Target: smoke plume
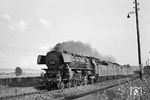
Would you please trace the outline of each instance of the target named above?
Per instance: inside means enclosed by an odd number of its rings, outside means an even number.
[[[72,41],[66,41],[68,42],[64,42],[56,44],[52,50],[61,51],[65,50],[73,53],[80,54],[78,55],[90,56],[98,58],[102,60],[104,60],[112,62],[116,62],[115,58],[111,56],[106,56],[105,54],[105,56],[100,54],[97,50],[93,48],[88,44],[77,41],[78,42]]]

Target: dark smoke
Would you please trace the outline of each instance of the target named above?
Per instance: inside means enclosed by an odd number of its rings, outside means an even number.
[[[88,44],[83,43],[78,41],[77,42],[73,41],[69,41],[65,42],[56,44],[52,50],[61,51],[66,50],[67,51],[81,55],[90,56],[95,57],[100,59],[105,60],[112,62],[116,62],[114,57],[110,56],[105,56],[100,54],[97,50],[93,48]]]

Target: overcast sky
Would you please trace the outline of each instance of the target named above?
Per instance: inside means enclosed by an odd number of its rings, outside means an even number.
[[[110,55],[116,58],[117,62],[120,64],[126,64],[137,65],[138,63],[136,32],[135,21],[135,16],[136,15],[132,14],[130,19],[127,19],[127,15],[129,11],[134,11],[133,7],[134,5],[132,0],[0,0],[0,67],[2,68],[7,67],[14,68],[18,66],[23,67],[30,67],[34,68],[41,67],[36,64],[37,55],[41,54],[45,54],[48,49],[52,47],[59,42],[67,41],[72,40],[76,41],[80,41],[84,43],[88,43],[94,48],[102,54]],[[139,14],[139,22],[141,41],[142,63],[145,63],[146,59],[150,58],[150,53],[148,53],[150,50],[150,27],[150,15],[149,11],[150,7],[150,0],[139,0],[140,5],[139,6],[140,9]]]

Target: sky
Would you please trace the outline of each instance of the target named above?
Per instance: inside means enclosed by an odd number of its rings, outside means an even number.
[[[47,51],[58,43],[61,42],[73,40],[74,41],[80,41],[84,43],[88,43],[101,54],[113,56],[119,64],[123,64],[138,65],[137,41],[137,37],[135,19],[135,14],[130,14],[131,18],[127,18],[127,16],[130,11],[134,11],[134,5],[132,0],[0,0],[0,68],[14,68],[18,67],[31,68],[40,68],[42,67],[37,65],[37,56],[40,54],[46,54]],[[139,26],[140,30],[141,50],[142,63],[145,64],[146,60],[150,57],[150,44],[149,46],[150,40],[150,27],[150,15],[149,11],[150,7],[150,0],[138,0],[139,4]]]

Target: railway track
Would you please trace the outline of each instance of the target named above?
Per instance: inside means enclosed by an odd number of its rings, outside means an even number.
[[[125,79],[109,80],[99,83],[92,84],[83,86],[79,86],[71,88],[67,88],[60,90],[46,91],[48,90],[41,90],[39,91],[26,93],[14,95],[2,97],[0,97],[0,100],[12,100],[12,99],[16,100],[17,97],[20,100],[37,100],[36,98],[38,98],[38,100],[54,100],[54,99],[59,100],[61,99],[68,100],[74,99],[85,96],[86,95],[88,95],[95,92],[100,91],[114,87],[119,85],[124,84],[128,82],[130,82],[134,80],[135,80],[137,79],[125,78]]]
[[[137,79],[132,79],[128,80],[123,80],[120,82],[112,84],[114,83],[111,84],[113,85],[109,85],[109,83],[102,87],[100,88],[98,84],[98,87],[95,87],[97,88],[92,90],[81,94],[68,96],[64,97],[64,100],[71,100],[75,99],[88,95],[95,93],[97,93],[99,91],[103,91],[117,86],[122,85],[129,82],[136,80]],[[102,86],[102,84],[100,85]]]

